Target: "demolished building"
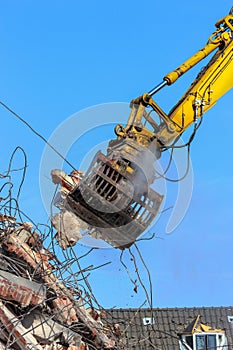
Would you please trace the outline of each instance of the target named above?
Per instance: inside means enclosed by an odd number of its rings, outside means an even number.
[[[198,350],[209,349],[199,347],[198,341],[212,342],[211,350],[226,350],[232,346],[233,336],[233,308],[210,308],[158,309],[112,309],[104,310],[93,297],[91,288],[84,272],[92,271],[90,267],[83,269],[78,261],[84,256],[77,257],[71,247],[78,241],[78,236],[73,236],[74,229],[63,231],[64,218],[70,223],[69,212],[61,210],[61,214],[53,225],[57,229],[54,236],[52,227],[48,225],[49,233],[43,234],[37,225],[23,221],[17,202],[10,190],[5,198],[1,197],[0,218],[0,350],[138,350],[147,350],[151,349],[164,350]],[[61,193],[64,199],[75,184],[70,182],[73,178],[57,171],[52,173],[54,182],[61,185]],[[81,287],[83,281],[89,292]],[[75,263],[76,269],[70,267]],[[61,258],[61,251],[63,255],[63,262]],[[137,288],[135,280],[135,293]],[[16,203],[15,208],[11,203]],[[1,177],[6,178],[8,174]]]
[[[104,326],[100,318],[100,313],[91,308],[86,308],[81,293],[67,286],[56,273],[58,263],[57,259],[49,250],[44,247],[43,241],[37,232],[33,231],[31,223],[17,223],[16,218],[1,214],[0,219],[0,327],[0,349],[43,350],[80,350],[103,349],[116,349],[116,335],[111,327]]]

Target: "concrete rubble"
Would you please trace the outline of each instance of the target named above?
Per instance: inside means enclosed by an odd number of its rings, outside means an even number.
[[[29,223],[16,223],[16,218],[1,214],[0,219],[0,325],[0,349],[31,350],[71,350],[116,349],[117,335],[107,326],[102,323],[99,310],[88,309],[83,306],[82,296],[73,290],[57,277],[55,269],[56,265],[55,257],[44,246],[39,234],[32,230],[33,225]]]
[[[59,191],[54,201],[55,206],[60,209],[60,212],[54,215],[51,220],[52,224],[57,232],[55,237],[59,245],[63,249],[73,246],[82,238],[82,232],[89,229],[87,224],[70,211],[67,206],[66,199],[69,193],[78,185],[84,174],[81,170],[74,170],[69,176],[62,170],[55,169],[51,171],[51,176],[53,183],[60,186]]]

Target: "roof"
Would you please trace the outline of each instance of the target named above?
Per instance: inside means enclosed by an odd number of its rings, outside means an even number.
[[[147,350],[151,349],[162,350],[179,350],[179,334],[185,332],[185,330],[200,314],[200,322],[208,325],[214,328],[225,330],[228,340],[228,345],[233,346],[233,306],[227,307],[203,307],[181,308],[170,308],[140,309],[112,309],[107,311],[107,318],[112,322],[113,320],[120,325],[122,343],[125,345],[123,349],[136,350]],[[232,316],[232,321],[231,323],[228,316]]]

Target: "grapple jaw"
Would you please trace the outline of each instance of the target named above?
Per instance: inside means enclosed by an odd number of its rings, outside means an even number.
[[[74,214],[82,220],[97,233],[99,237],[114,247],[123,249],[131,246],[135,241],[150,225],[158,212],[163,196],[153,190],[151,186],[154,180],[154,170],[153,165],[155,157],[153,153],[129,138],[111,141],[106,156],[100,152],[97,153],[84,177],[80,182],[68,195],[66,201],[67,209],[71,210]]]

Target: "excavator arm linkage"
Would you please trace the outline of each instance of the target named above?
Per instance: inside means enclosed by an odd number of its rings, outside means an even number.
[[[122,249],[130,247],[141,234],[146,231],[152,223],[158,212],[163,199],[162,195],[154,191],[151,187],[155,179],[154,162],[161,156],[161,151],[173,143],[188,127],[194,123],[224,95],[227,91],[233,87],[233,17],[232,12],[216,23],[216,30],[210,37],[207,43],[203,48],[172,72],[166,75],[161,83],[149,92],[132,101],[131,105],[132,109],[126,126],[120,125],[115,126],[116,139],[110,141],[106,156],[100,152],[97,153],[84,177],[76,187],[68,194],[65,207],[87,224],[91,231],[114,247]],[[173,84],[178,78],[212,52],[215,52],[207,65],[201,71],[188,90],[167,115],[152,98],[154,94],[167,85]],[[155,122],[147,111],[148,106],[152,108],[159,117],[160,123]],[[146,123],[150,125],[150,129],[146,127]]]

